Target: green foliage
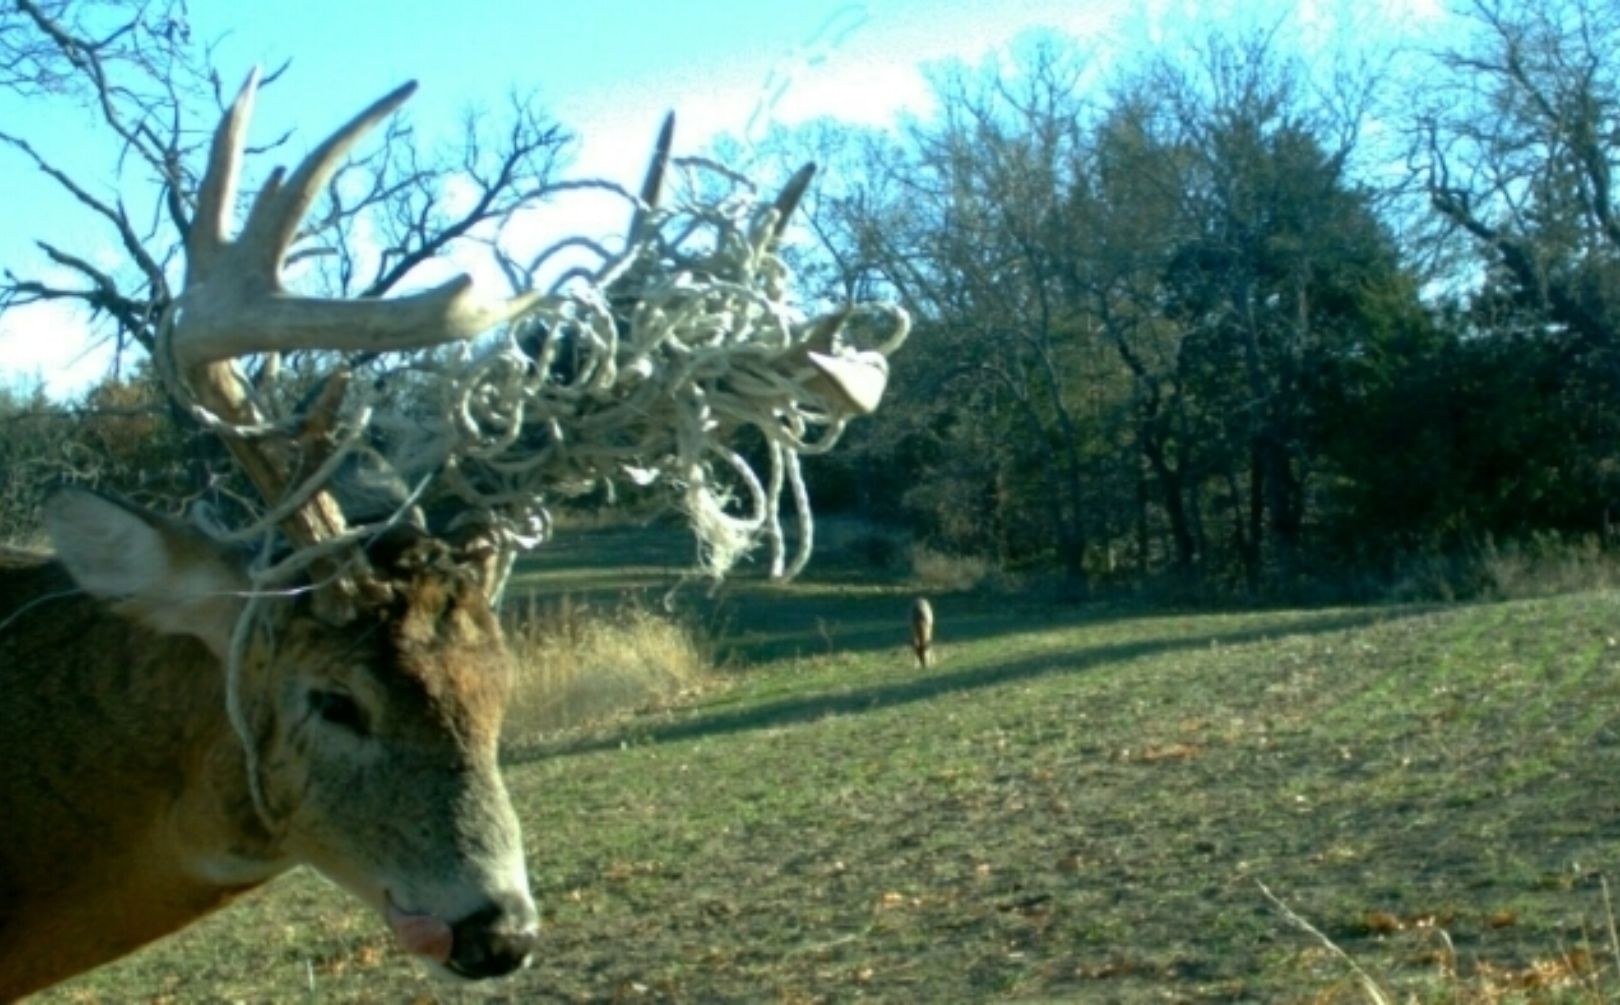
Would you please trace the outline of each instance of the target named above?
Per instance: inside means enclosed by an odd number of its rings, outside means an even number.
[[[149,368],[143,365],[127,378],[109,377],[90,390],[79,402],[63,402],[49,398],[41,390],[0,392],[0,540],[37,541],[41,526],[40,506],[49,492],[61,484],[74,483],[110,491],[158,509],[170,509],[189,495],[192,483],[188,469],[193,442],[172,418],[163,390]]]
[[[825,503],[898,524],[941,553],[979,555],[1004,567],[1061,569],[1079,583],[1143,586],[1171,581],[1183,594],[1303,595],[1349,583],[1396,582],[1414,560],[1474,565],[1486,542],[1528,541],[1540,532],[1610,541],[1620,489],[1620,272],[1612,173],[1620,164],[1620,85],[1600,51],[1620,22],[1589,0],[1530,6],[1503,0],[1460,13],[1459,49],[1441,58],[1421,97],[1403,93],[1414,76],[1345,75],[1325,84],[1271,33],[1223,36],[1121,69],[1100,96],[1084,54],[1048,38],[982,70],[947,69],[934,77],[938,114],[908,123],[898,141],[819,124],[808,138],[834,162],[814,212],[826,254],[813,262],[830,290],[888,288],[919,320],[881,416],[827,467]],[[1398,105],[1410,130],[1412,175],[1390,179],[1391,150],[1364,137],[1388,131]]]

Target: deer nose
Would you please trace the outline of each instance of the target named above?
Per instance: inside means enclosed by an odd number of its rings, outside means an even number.
[[[527,965],[539,942],[538,923],[532,903],[525,898],[512,898],[511,903],[493,902],[452,924],[453,944],[447,966],[458,975],[471,979],[501,977]]]

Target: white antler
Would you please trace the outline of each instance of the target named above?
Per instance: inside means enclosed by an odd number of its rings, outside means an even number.
[[[258,82],[257,70],[248,79],[217,129],[187,246],[187,275],[171,346],[177,363],[186,368],[254,353],[306,349],[377,351],[413,349],[471,338],[524,312],[538,297],[532,293],[494,304],[475,297],[470,279],[463,275],[426,292],[396,299],[340,300],[287,294],[280,284],[280,268],[302,219],[352,144],[411,97],[416,85],[410,82],[373,103],[315,149],[289,177],[277,168],[261,190],[237,239],[225,236],[234,201],[245,135]]]
[[[264,418],[231,360],[251,354],[313,349],[379,352],[414,349],[467,340],[526,311],[538,297],[532,293],[495,303],[476,298],[465,275],[423,293],[392,299],[339,300],[291,294],[282,286],[281,269],[301,221],[352,145],[412,95],[416,84],[408,83],[373,103],[318,146],[290,175],[278,168],[264,184],[236,238],[229,237],[246,132],[258,83],[257,69],[248,78],[216,130],[186,246],[186,279],[164,325],[160,357],[175,394],[201,407],[205,421],[221,431],[227,447],[270,506],[293,543],[303,549],[342,535],[347,526],[336,500],[316,486],[295,486],[294,481],[322,467],[347,381],[344,370],[337,371],[304,420],[296,452],[289,444],[240,435],[243,429],[262,426]],[[285,499],[308,494],[307,502],[288,508]]]
[[[369,593],[365,559],[348,546],[377,527],[348,528],[336,501],[320,487],[364,422],[375,417],[379,443],[417,498],[429,490],[465,509],[457,523],[489,531],[503,565],[516,545],[528,546],[545,533],[547,497],[623,477],[644,485],[659,480],[679,492],[703,544],[704,563],[716,575],[761,538],[770,542],[772,575],[792,575],[807,561],[812,540],[809,507],[797,457],[831,449],[850,419],[876,409],[888,382],[887,357],[905,341],[909,321],[899,308],[857,303],[804,323],[790,301],[790,273],[775,247],[812,177],[813,165],[800,169],[773,202],[760,204],[746,180],[711,162],[671,158],[672,123],[666,120],[638,198],[625,249],[593,270],[572,271],[581,284],[489,305],[475,299],[465,278],[413,297],[345,302],[292,295],[282,288],[279,272],[303,217],[353,143],[410,96],[409,85],[382,98],[339,130],[291,174],[273,173],[234,240],[227,232],[256,78],[250,78],[218,129],[187,248],[187,285],[167,317],[160,359],[180,398],[223,437],[299,554],[265,573],[267,581],[315,562],[312,579],[333,584],[316,599],[337,615]],[[265,423],[256,394],[230,363],[237,356],[300,349],[407,350],[463,340],[525,311],[528,318],[483,352],[464,347],[424,368],[402,353],[383,367],[412,368],[409,382],[367,381],[359,409],[345,395],[347,373],[340,367],[292,425]],[[672,165],[730,180],[732,188],[661,209],[665,170]],[[771,474],[762,480],[728,441],[744,425],[765,435]],[[789,489],[799,522],[797,553],[788,565],[778,511]]]

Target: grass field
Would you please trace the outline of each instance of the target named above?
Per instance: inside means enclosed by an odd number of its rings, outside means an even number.
[[[45,995],[43,1001],[593,1002],[598,1001],[1369,1001],[1371,994],[1342,951],[1393,1001],[1600,1001],[1620,994],[1604,877],[1620,877],[1620,594],[1596,593],[1495,604],[1164,615],[1052,606],[1027,596],[936,594],[941,661],[918,671],[903,648],[909,591],[816,565],[795,586],[735,585],[699,616],[721,633],[719,682],[671,707],[576,732],[516,739],[508,768],[547,932],[538,964],[513,980],[473,993],[428,979],[391,947],[384,927],[319,878],[301,871],[172,940]],[[673,555],[592,532],[551,552],[522,585],[546,593],[598,599],[662,582]],[[1264,890],[1322,934],[1304,932]]]

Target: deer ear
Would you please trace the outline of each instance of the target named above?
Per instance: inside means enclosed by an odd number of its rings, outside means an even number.
[[[156,632],[197,637],[220,657],[226,655],[248,581],[239,562],[221,546],[185,525],[99,494],[79,489],[63,489],[48,500],[46,523],[58,557],[78,585],[92,596],[116,603],[115,609]]]

